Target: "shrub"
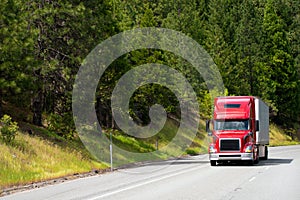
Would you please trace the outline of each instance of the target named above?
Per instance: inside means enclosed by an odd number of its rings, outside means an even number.
[[[17,122],[13,122],[12,119],[9,115],[4,115],[0,120],[1,128],[0,126],[1,137],[2,141],[3,141],[7,144],[12,143],[14,140],[16,135],[19,128]]]
[[[199,154],[199,150],[195,148],[188,148],[187,150],[186,148],[186,153],[190,155],[198,155]]]
[[[54,132],[58,135],[63,137],[67,139],[71,139],[74,137],[75,131],[75,127],[72,114],[68,113],[65,113],[61,115],[55,114],[51,114],[48,118],[49,124],[48,122],[48,127],[47,129],[52,132]]]

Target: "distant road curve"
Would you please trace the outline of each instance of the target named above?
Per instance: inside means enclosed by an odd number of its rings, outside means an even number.
[[[156,162],[133,168],[119,170],[114,172],[100,175],[66,182],[61,184],[53,185],[5,196],[0,199],[11,200],[73,200],[77,199],[90,200],[110,199],[115,200],[124,199],[137,200],[169,199],[214,200],[218,199],[223,200],[248,200],[246,199],[273,200],[282,199],[287,200],[300,199],[300,144],[295,146],[277,147],[270,147],[269,152],[269,160],[261,162],[257,165],[252,166],[232,165],[211,167],[208,161],[208,155],[201,155],[173,161]]]

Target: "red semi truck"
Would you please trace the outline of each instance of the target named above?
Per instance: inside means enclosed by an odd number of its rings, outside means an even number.
[[[267,145],[269,144],[269,107],[260,99],[253,96],[230,96],[228,97],[218,97],[214,99],[214,105],[213,120],[208,120],[206,123],[206,130],[209,136],[212,136],[212,142],[209,146],[208,152],[211,166],[214,166],[218,163],[222,163],[232,161],[245,161],[251,164],[257,164],[260,159],[268,160],[268,149]]]

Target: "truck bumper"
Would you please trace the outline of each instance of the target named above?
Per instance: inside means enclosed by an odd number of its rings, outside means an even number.
[[[253,154],[251,153],[213,153],[209,154],[209,159],[212,160],[218,161],[221,160],[225,160],[223,161],[228,160],[253,160]]]

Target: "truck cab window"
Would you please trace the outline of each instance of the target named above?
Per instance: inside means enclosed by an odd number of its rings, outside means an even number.
[[[249,120],[219,120],[215,120],[214,123],[214,129],[217,130],[249,130]]]

